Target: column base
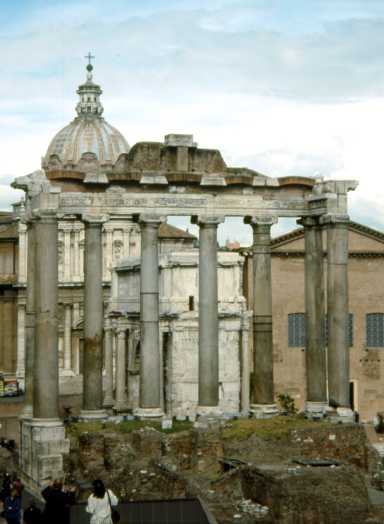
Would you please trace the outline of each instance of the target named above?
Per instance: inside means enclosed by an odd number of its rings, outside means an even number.
[[[81,420],[86,421],[91,421],[104,420],[108,418],[108,415],[104,409],[99,409],[101,410],[81,410],[79,417]]]
[[[160,408],[146,408],[138,407],[133,412],[134,416],[138,418],[143,420],[150,419],[161,419],[164,415],[164,411]]]
[[[332,412],[328,412],[329,420],[334,423],[339,423],[337,424],[343,423],[348,424],[355,423],[356,418],[353,410],[349,408],[345,407],[339,407],[334,411]]]
[[[200,418],[204,417],[205,418],[212,418],[216,419],[218,418],[222,418],[223,414],[223,413],[222,409],[218,406],[197,406],[196,412],[198,417]]]
[[[20,466],[32,488],[39,490],[46,482],[48,478],[61,478],[64,476],[63,460],[63,454],[69,453],[70,446],[69,439],[65,439],[65,429],[60,419],[21,419],[21,443]]]
[[[128,402],[121,401],[123,402],[117,402],[112,405],[113,411],[117,412],[118,413],[126,413],[129,411],[129,407],[127,403]]]
[[[314,420],[321,419],[325,417],[328,404],[326,401],[320,402],[311,401],[307,401],[306,404],[305,408],[305,412],[306,418]]]
[[[106,408],[113,408],[115,404],[115,399],[112,397],[106,397],[103,402],[103,407]]]
[[[278,415],[279,411],[276,404],[272,403],[274,404],[251,404],[250,408],[250,412],[251,418],[262,419],[268,419]]]

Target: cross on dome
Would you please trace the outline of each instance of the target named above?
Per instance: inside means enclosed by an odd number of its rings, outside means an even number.
[[[85,56],[86,59],[88,59],[88,65],[92,65],[91,61],[96,57],[89,52],[88,55]]]

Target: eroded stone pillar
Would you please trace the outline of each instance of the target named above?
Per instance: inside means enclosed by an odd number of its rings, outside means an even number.
[[[127,411],[128,407],[127,396],[127,386],[126,382],[127,378],[126,346],[126,329],[120,327],[117,332],[117,351],[116,374],[116,402],[113,408],[118,412],[122,412]]]
[[[24,404],[22,416],[29,417],[33,417],[33,397],[34,375],[34,357],[35,335],[35,290],[36,284],[35,265],[35,221],[29,219],[28,223],[27,240],[27,279],[26,302],[25,335],[25,370],[24,385],[25,391]]]
[[[192,218],[199,226],[199,360],[198,407],[198,413],[202,415],[208,414],[219,414],[219,338],[218,299],[217,252],[217,225],[225,220],[221,217],[213,216],[200,216]]]
[[[273,363],[272,311],[271,255],[271,226],[278,221],[275,217],[246,217],[245,222],[251,224],[253,231],[253,342],[254,364],[254,382],[252,396],[251,411],[256,418],[262,418],[269,417],[277,413],[276,406],[274,402]]]
[[[324,281],[322,228],[318,218],[306,217],[297,221],[304,226],[305,244],[305,300],[306,322],[306,375],[307,395],[306,410],[310,413],[321,415],[324,411],[327,405],[326,360],[324,334]]]
[[[161,369],[159,341],[159,273],[158,250],[158,237],[159,227],[164,218],[155,215],[143,214],[138,217],[141,229],[141,252],[140,287],[140,319],[141,325],[140,346],[141,350],[140,369],[140,395],[138,416],[158,416],[162,415],[160,395],[160,379]]]
[[[349,387],[349,366],[348,329],[348,231],[349,217],[345,215],[327,215],[322,218],[322,222],[327,228],[327,304],[328,326],[328,383],[329,405],[345,408],[350,408]]]
[[[90,215],[86,215],[82,217],[85,225],[84,282],[84,346],[83,369],[83,408],[81,414],[82,418],[102,418],[106,416],[103,406],[102,371],[103,361],[103,329],[104,317],[103,313],[102,262],[102,225],[105,221],[105,217]]]
[[[18,380],[24,383],[25,375],[25,322],[26,306],[23,304],[18,304],[17,309],[17,356],[16,373]]]
[[[241,376],[240,405],[240,409],[243,415],[248,416],[250,409],[250,362],[249,341],[250,313],[244,313],[241,322],[240,342],[241,346],[240,350],[241,360]]]
[[[33,289],[35,312],[34,368],[33,387],[33,418],[23,417],[21,425],[20,467],[36,490],[40,490],[43,483],[48,477],[55,478],[62,478],[64,474],[63,467],[63,454],[69,452],[69,441],[65,437],[65,429],[58,415],[58,329],[57,306],[58,284],[58,232],[56,210],[46,210],[36,211],[36,222],[33,228],[35,232],[34,237],[35,247],[34,282]]]
[[[35,311],[36,315],[35,336],[35,345],[33,409],[34,417],[41,419],[58,419],[58,317],[57,313],[58,283],[58,255],[57,251],[58,237],[58,229],[56,213],[47,210],[39,212],[35,225],[35,240],[36,244],[35,259]]]
[[[64,369],[67,373],[72,371],[72,304],[64,304],[64,365]]]
[[[105,321],[104,332],[104,357],[105,379],[105,386],[104,407],[112,407],[114,403],[113,392],[113,348],[112,343],[113,337],[112,324],[109,318]]]

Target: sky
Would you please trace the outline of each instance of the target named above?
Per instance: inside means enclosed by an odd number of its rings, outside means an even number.
[[[85,56],[90,50],[94,56],[94,79],[103,89],[102,101],[106,120],[122,132],[130,145],[142,140],[161,141],[167,133],[190,133],[201,147],[219,149],[228,165],[249,167],[271,176],[297,175],[359,180],[359,187],[348,196],[351,219],[384,231],[383,137],[384,107],[384,2],[380,0],[140,0],[65,0],[0,0],[0,153],[0,209],[6,210],[23,195],[8,185],[14,178],[40,168],[41,159],[54,135],[75,117],[76,87],[85,80]],[[236,239],[247,245],[251,239],[250,227],[232,218],[219,227],[220,242]],[[295,221],[286,219],[274,226],[274,236],[294,227]],[[174,222],[193,230],[187,219]]]

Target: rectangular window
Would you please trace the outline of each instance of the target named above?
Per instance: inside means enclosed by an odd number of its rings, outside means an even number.
[[[371,313],[366,315],[366,342],[368,347],[384,347],[384,313]]]
[[[305,347],[306,343],[305,315],[304,313],[293,313],[288,315],[288,347]]]

